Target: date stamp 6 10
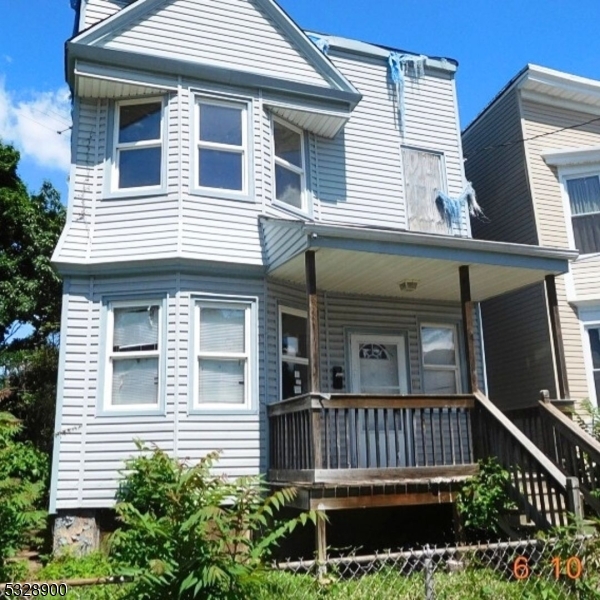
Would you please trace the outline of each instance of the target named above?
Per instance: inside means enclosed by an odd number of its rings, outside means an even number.
[[[33,583],[6,583],[4,587],[0,587],[0,599],[8,598],[27,597],[65,597],[68,592],[68,585],[65,583],[42,583],[37,582]]]
[[[552,572],[555,579],[559,580],[561,576],[565,576],[572,580],[576,580],[581,578],[583,574],[583,568],[582,561],[577,557],[573,556],[563,560],[559,557],[554,557],[551,561]],[[533,573],[534,567],[530,566],[529,559],[524,556],[520,556],[514,561],[512,571],[516,580],[527,580]],[[537,567],[541,566],[538,563]]]

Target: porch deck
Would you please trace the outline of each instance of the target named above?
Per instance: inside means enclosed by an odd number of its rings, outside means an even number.
[[[330,394],[308,394],[283,401],[269,407],[270,433],[270,462],[269,479],[271,483],[298,487],[303,506],[311,505],[313,500],[331,507],[413,504],[437,502],[452,502],[459,483],[478,471],[474,458],[471,419],[474,403],[473,395],[439,396]],[[364,496],[372,497],[368,503]]]

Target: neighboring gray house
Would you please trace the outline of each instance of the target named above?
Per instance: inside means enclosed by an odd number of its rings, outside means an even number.
[[[577,250],[580,256],[571,264],[569,273],[556,279],[565,356],[554,361],[546,298],[543,287],[539,285],[484,303],[483,314],[490,393],[494,401],[505,407],[527,404],[539,387],[550,386],[553,397],[567,397],[577,402],[588,397],[595,406],[600,400],[600,82],[528,64],[496,97],[463,133],[467,175],[476,187],[480,202],[490,222],[473,221],[474,236],[482,239],[545,245]]]
[[[476,471],[475,459],[489,451],[511,459],[516,448],[536,462],[531,442],[513,431],[485,397],[485,375],[478,302],[566,272],[573,251],[471,239],[454,76],[458,64],[450,59],[421,56],[333,36],[309,37],[271,0],[81,0],[77,34],[67,43],[67,75],[75,104],[68,220],[52,261],[65,280],[51,513],[92,518],[97,510],[112,508],[120,467],[135,450],[134,437],[156,444],[176,456],[196,459],[215,449],[223,451],[219,469],[231,476],[267,474],[272,484],[299,486],[298,506],[335,509],[453,502],[459,481]],[[567,507],[569,498],[564,477],[550,466],[539,479]]]

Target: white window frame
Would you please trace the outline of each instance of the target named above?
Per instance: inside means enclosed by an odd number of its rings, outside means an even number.
[[[458,334],[458,329],[457,324],[436,322],[420,322],[419,327],[419,350],[421,358],[421,367],[424,376],[425,370],[438,371],[442,370],[447,371],[454,371],[456,384],[456,394],[462,394],[461,359]],[[423,351],[423,341],[422,332],[423,328],[431,328],[452,330],[454,336],[455,354],[455,365],[426,365],[425,358]],[[423,393],[427,393],[424,389],[424,377],[422,377],[422,385]]]
[[[144,195],[151,193],[161,193],[165,191],[165,155],[166,103],[164,97],[149,97],[130,100],[122,100],[114,103],[114,123],[113,128],[110,194],[119,196]],[[157,148],[161,149],[160,174],[160,181],[158,185],[123,188],[119,188],[119,154],[121,150],[140,148]],[[126,106],[149,104],[159,102],[161,106],[160,131],[160,138],[153,140],[145,140],[137,142],[119,143],[119,136],[121,107]]]
[[[190,384],[191,392],[191,413],[213,412],[230,413],[242,412],[246,413],[253,409],[252,398],[256,392],[258,374],[256,373],[258,356],[256,339],[257,335],[256,306],[256,299],[242,300],[219,298],[212,299],[196,298],[193,301],[193,319],[194,319],[192,352],[191,354],[192,366],[190,370],[192,379]],[[244,377],[244,402],[240,404],[212,402],[200,402],[199,393],[199,362],[201,358],[232,360],[245,360]],[[200,347],[200,335],[201,325],[200,316],[202,308],[244,310],[245,339],[243,352],[204,352]]]
[[[573,223],[573,218],[578,218],[572,214],[569,195],[567,185],[568,180],[597,176],[600,180],[600,164],[588,164],[568,167],[563,166],[558,168],[559,177],[563,202],[563,206],[565,217],[565,224],[569,246],[572,249],[577,250],[575,242]],[[600,251],[586,254],[580,252],[580,256],[588,257],[600,254]],[[591,214],[599,214],[597,213],[588,213]]]
[[[272,160],[273,194],[273,204],[284,209],[299,214],[306,215],[309,211],[306,186],[306,168],[304,132],[301,128],[297,127],[282,119],[272,115],[271,119]],[[299,134],[301,143],[301,149],[300,147],[302,167],[300,168],[277,156],[275,146],[275,122],[286,128]],[[301,182],[301,208],[296,207],[281,200],[277,199],[276,174],[275,165],[281,166],[299,175]]]
[[[190,170],[191,176],[191,189],[193,193],[207,196],[249,200],[251,193],[251,185],[250,160],[251,152],[249,119],[251,103],[244,99],[228,99],[200,94],[194,94],[194,115],[193,132],[191,137],[194,165]],[[200,186],[199,179],[199,156],[201,148],[223,151],[242,155],[242,190]],[[200,104],[239,109],[241,113],[242,143],[241,147],[225,144],[200,140]]]
[[[129,413],[148,412],[155,413],[162,412],[163,381],[164,329],[163,320],[164,300],[160,298],[151,298],[149,299],[110,301],[107,308],[106,329],[106,352],[103,385],[104,389],[102,401],[102,411],[106,413]],[[158,358],[157,376],[158,376],[157,402],[152,404],[134,404],[116,405],[112,403],[113,358],[119,359]],[[113,352],[114,328],[114,310],[122,308],[143,308],[153,305],[158,306],[158,350],[119,352]]]
[[[278,331],[278,365],[279,387],[279,399],[281,399],[283,394],[283,382],[282,363],[286,360],[286,362],[291,362],[308,366],[310,371],[310,362],[308,357],[294,357],[294,361],[285,359],[282,350],[282,345],[283,326],[282,322],[283,318],[283,314],[304,318],[306,320],[307,328],[307,351],[308,349],[308,315],[307,311],[297,309],[282,305],[279,306]]]

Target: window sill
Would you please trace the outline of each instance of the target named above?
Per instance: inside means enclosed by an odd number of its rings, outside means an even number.
[[[136,198],[166,196],[168,192],[166,187],[162,187],[160,188],[137,189],[130,191],[126,190],[120,191],[105,191],[101,200],[120,200],[134,198]]]
[[[197,406],[190,407],[188,411],[188,416],[251,416],[258,415],[258,412],[257,408],[251,407],[241,407],[229,409],[213,405],[201,408]]]
[[[102,408],[97,411],[96,417],[100,418],[129,417],[166,417],[166,412],[164,408],[160,407],[156,409],[151,409],[147,408],[141,409],[137,409],[133,406],[130,408],[121,410],[117,410],[108,408]]]
[[[292,214],[292,215],[310,219],[311,221],[313,218],[312,211],[299,209],[283,202],[278,200],[273,200],[272,205],[276,208]]]
[[[256,197],[250,193],[232,191],[215,188],[190,188],[190,195],[218,199],[231,200],[252,203],[256,203]]]

